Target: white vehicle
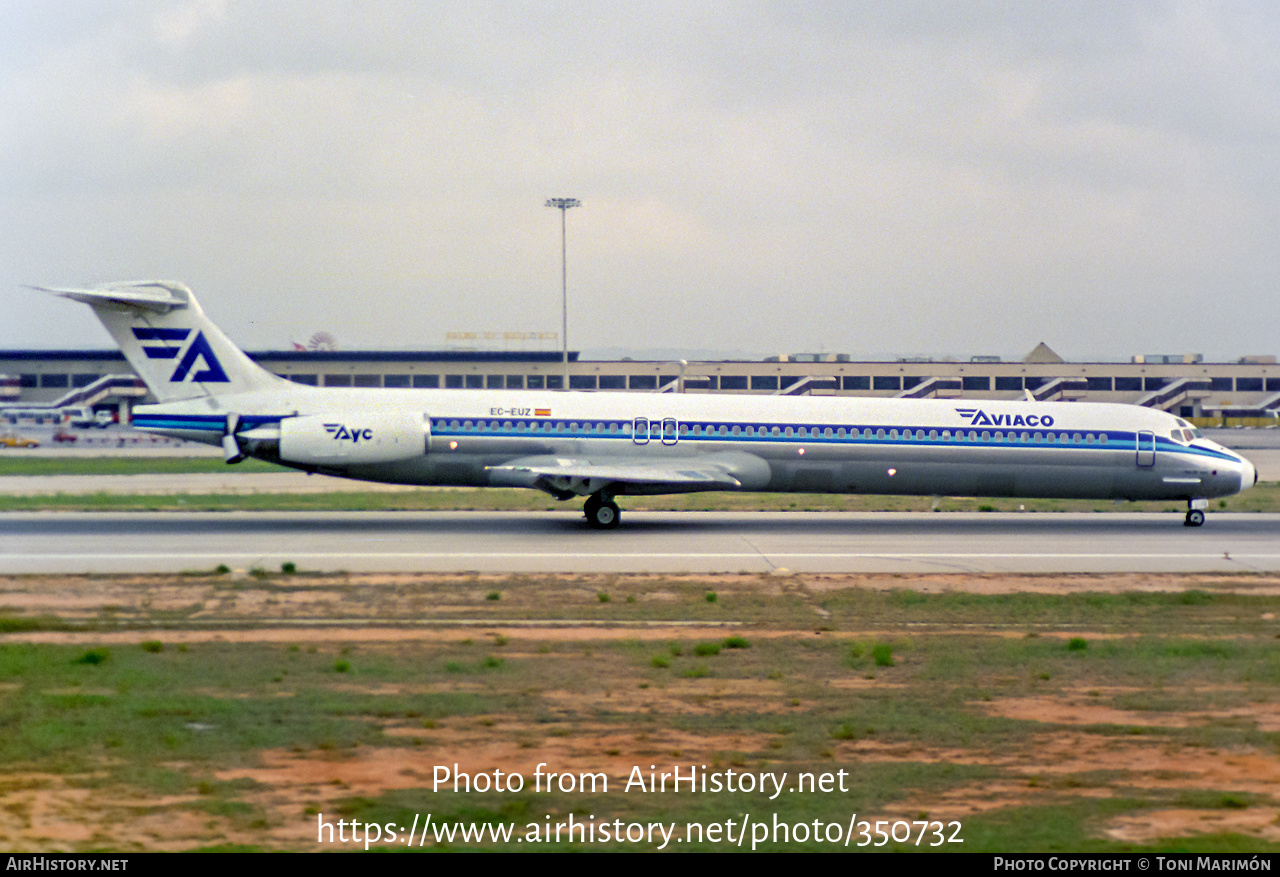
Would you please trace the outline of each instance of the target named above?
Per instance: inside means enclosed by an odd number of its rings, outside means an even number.
[[[90,427],[94,425],[94,414],[91,408],[84,406],[73,406],[61,408],[61,414],[65,422],[69,425],[75,427]]]
[[[508,391],[318,388],[291,383],[258,367],[207,318],[189,288],[170,281],[117,282],[94,288],[46,290],[90,305],[160,403],[136,408],[133,425],[138,429],[223,446],[228,464],[252,456],[306,471],[380,482],[431,485],[514,486],[540,489],[561,500],[584,496],[587,520],[593,528],[614,528],[620,521],[619,496],[723,490],[1187,501],[1186,525],[1201,526],[1209,498],[1232,495],[1256,483],[1255,466],[1167,412],[1129,405],[1011,401]]]

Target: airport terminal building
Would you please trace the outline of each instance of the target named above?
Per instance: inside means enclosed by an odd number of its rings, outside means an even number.
[[[1117,402],[1156,407],[1206,425],[1225,421],[1274,426],[1280,416],[1280,366],[1274,356],[1253,356],[1229,363],[1206,363],[1197,355],[1135,355],[1130,362],[1068,363],[1042,343],[1021,361],[1002,361],[990,356],[964,361],[913,359],[877,362],[856,361],[844,354],[794,354],[757,361],[585,361],[570,352],[568,389],[584,391],[719,393],[969,399],[1012,399],[1029,395],[1037,400]],[[262,367],[289,380],[306,385],[381,388],[425,388],[562,390],[565,384],[563,359],[559,351],[362,351],[302,350],[247,352]],[[125,420],[132,404],[148,401],[146,389],[118,350],[0,350],[0,404],[11,406],[76,405],[118,410]]]

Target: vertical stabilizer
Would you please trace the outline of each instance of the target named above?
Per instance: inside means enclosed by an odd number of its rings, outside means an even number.
[[[285,381],[256,365],[207,318],[190,290],[183,284],[161,281],[116,282],[87,289],[37,288],[90,305],[133,367],[160,402],[271,389]]]

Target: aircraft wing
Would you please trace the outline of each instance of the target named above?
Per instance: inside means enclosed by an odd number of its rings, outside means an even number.
[[[514,486],[538,488],[561,498],[571,495],[587,495],[609,487],[622,494],[668,493],[741,489],[744,482],[733,473],[741,464],[732,458],[722,460],[709,456],[704,458],[662,459],[532,457],[514,460],[502,465],[488,467],[491,483],[497,486]]]

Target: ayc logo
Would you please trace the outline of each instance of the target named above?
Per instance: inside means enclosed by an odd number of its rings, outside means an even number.
[[[324,428],[335,441],[351,441],[354,445],[362,441],[370,441],[373,437],[373,430],[369,428],[361,429],[353,429],[339,423],[325,423]]]
[[[144,342],[152,341],[163,342],[159,345],[141,345],[148,359],[179,360],[169,382],[184,382],[190,377],[194,382],[211,383],[229,383],[229,379],[203,334],[199,330],[141,327],[131,329],[137,340]],[[203,362],[203,368],[196,369],[197,362]]]
[[[980,409],[957,409],[957,413],[970,421],[970,426],[1041,427],[1052,427],[1055,419],[1050,415],[1023,415],[999,414],[989,415]]]

